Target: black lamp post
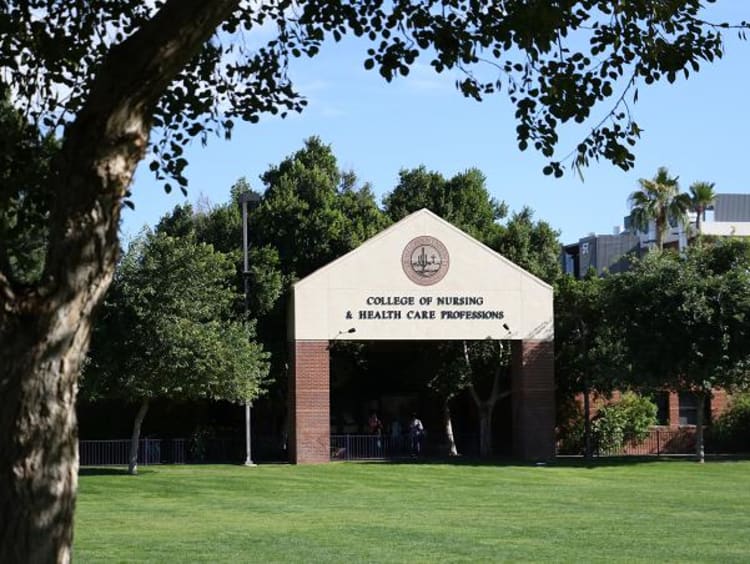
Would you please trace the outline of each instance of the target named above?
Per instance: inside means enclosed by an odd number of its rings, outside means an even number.
[[[243,274],[245,305],[245,313],[247,317],[249,306],[249,267],[248,244],[248,207],[255,207],[261,202],[261,196],[257,193],[253,191],[247,191],[239,194],[239,201],[242,211],[242,230],[243,252]],[[246,447],[246,455],[245,466],[254,466],[251,454],[251,402],[246,402],[245,407]]]

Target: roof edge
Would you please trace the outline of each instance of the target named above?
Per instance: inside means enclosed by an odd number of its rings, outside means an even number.
[[[553,286],[542,280],[467,233],[427,208],[422,208],[410,214],[371,237],[352,250],[314,271],[292,285],[292,292],[299,286],[303,286],[310,280],[320,275],[325,271],[351,256],[360,252],[367,247],[375,243],[381,238],[386,236],[401,225],[413,221],[422,215],[428,215],[455,232],[473,244],[480,247],[511,267],[529,278],[544,288],[553,291]]]

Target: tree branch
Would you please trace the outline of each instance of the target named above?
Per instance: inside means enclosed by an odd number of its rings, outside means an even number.
[[[493,403],[497,400],[500,393],[499,391],[500,371],[500,367],[499,365],[494,368],[493,374],[493,381],[490,395],[487,401]]]
[[[99,295],[107,288],[118,250],[117,232],[121,202],[131,181],[136,167],[146,150],[154,107],[168,85],[199,51],[221,22],[237,7],[239,0],[168,0],[153,18],[122,43],[113,47],[101,66],[85,105],[67,132],[58,166],[58,196],[51,216],[50,241],[41,294],[49,301],[67,302],[87,288],[91,295]],[[58,300],[48,299],[55,294]]]
[[[15,295],[13,291],[12,285],[2,271],[0,271],[0,324],[11,305],[15,299]]]
[[[501,366],[499,361],[494,370],[493,375],[493,382],[491,392],[488,401],[493,403],[500,399],[500,382]],[[503,348],[502,342],[498,341],[498,362],[502,354]]]
[[[468,347],[466,340],[462,341],[464,359],[466,364],[469,375],[468,380],[468,388],[472,397],[475,402],[477,406],[481,406],[482,402],[477,393],[473,383],[472,377],[473,373],[471,365]]]

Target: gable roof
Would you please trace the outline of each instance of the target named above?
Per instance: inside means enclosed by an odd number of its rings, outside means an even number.
[[[400,339],[552,339],[552,287],[427,209],[421,209],[382,231],[350,252],[316,271],[292,286],[289,339],[310,340],[344,338],[357,340]]]
[[[393,233],[401,230],[407,225],[425,217],[437,223],[454,232],[459,236],[464,238],[468,244],[474,245],[481,249],[496,260],[501,261],[511,268],[515,269],[524,276],[542,286],[552,290],[552,286],[514,263],[499,253],[426,208],[422,208],[398,221],[367,240],[354,249],[313,272],[293,285],[295,287],[314,281],[318,277],[322,275],[327,271],[332,270],[349,261],[354,257],[367,252],[370,247],[377,245],[378,241],[387,237]]]

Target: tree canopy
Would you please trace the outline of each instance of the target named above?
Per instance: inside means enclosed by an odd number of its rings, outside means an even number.
[[[206,244],[196,242],[190,237],[173,237],[160,233],[144,235],[132,242],[120,265],[111,291],[105,301],[102,319],[97,325],[83,382],[83,392],[90,396],[120,397],[142,406],[135,423],[130,472],[135,472],[138,434],[150,400],[161,397],[180,400],[201,398],[220,399],[241,403],[252,401],[262,392],[268,369],[267,356],[255,341],[253,326],[234,317],[233,304],[236,297],[232,282],[235,273],[233,261]]]
[[[642,231],[648,232],[650,222],[654,221],[656,233],[656,245],[659,250],[663,248],[667,230],[671,224],[685,225],[687,221],[687,213],[691,206],[691,201],[688,195],[680,192],[678,177],[671,177],[666,167],[660,167],[653,179],[639,179],[640,189],[633,192],[630,196],[631,214],[635,226]]]
[[[581,392],[587,389],[608,393],[623,382],[627,363],[622,345],[622,329],[611,314],[612,278],[602,278],[592,272],[582,279],[576,279],[571,276],[561,276],[555,287],[555,292],[556,380],[560,391],[563,395]]]
[[[263,191],[258,206],[249,210],[249,264],[247,306],[247,318],[257,320],[257,338],[270,354],[270,371],[267,399],[255,408],[268,409],[276,422],[285,413],[288,357],[287,334],[287,298],[291,284],[351,250],[387,226],[388,218],[380,211],[370,186],[360,184],[354,172],[341,170],[331,147],[315,137],[306,140],[301,148],[270,167],[261,177]],[[253,188],[243,177],[231,189],[230,201],[216,205],[179,206],[161,220],[158,229],[174,235],[190,236],[201,242],[210,244],[228,255],[236,266],[237,291],[244,291],[242,280],[241,218],[239,196]],[[245,301],[236,301],[235,308],[237,315],[245,316]]]
[[[627,327],[626,338],[635,374],[647,382],[676,389],[683,385],[708,389],[715,387],[731,387],[734,382],[747,378],[743,364],[750,356],[750,330],[746,321],[750,313],[750,279],[748,275],[748,244],[742,240],[690,247],[684,257],[672,252],[652,253],[636,263],[630,271],[613,278],[612,289],[617,301],[618,319]]]
[[[702,416],[705,397],[715,388],[731,389],[748,383],[750,351],[750,245],[747,241],[729,240],[711,244],[706,243],[690,247],[685,255],[668,252],[650,254],[635,264],[631,270],[612,279],[612,305],[616,322],[624,327],[624,341],[631,367],[630,376],[632,384],[641,388],[695,391],[700,400],[698,428],[698,454],[702,459]]]
[[[486,242],[492,241],[498,236],[498,221],[507,216],[508,210],[506,203],[496,201],[488,192],[485,175],[476,168],[459,173],[447,180],[441,173],[428,170],[422,166],[414,169],[405,169],[400,171],[398,184],[384,199],[385,213],[394,221],[398,221],[408,215],[423,208],[427,208],[479,240]]]
[[[704,181],[696,181],[689,186],[690,196],[692,210],[696,213],[696,231],[700,234],[701,221],[705,219],[706,210],[713,205],[716,195],[714,189],[715,183]]]
[[[54,191],[51,184],[52,160],[58,148],[58,142],[50,135],[42,135],[37,128],[27,122],[19,111],[12,106],[8,95],[0,85],[0,174],[0,270],[11,280],[19,284],[28,284],[38,280],[43,270],[47,234],[46,223],[52,203]]]
[[[318,138],[313,137],[306,140],[303,148],[283,160],[279,165],[270,167],[261,177],[265,190],[259,207],[251,213],[249,221],[251,226],[250,239],[255,246],[273,245],[278,252],[282,271],[289,281],[296,281],[354,248],[387,226],[387,220],[377,206],[373,192],[367,184],[359,187],[355,173],[340,170],[332,149]]]
[[[224,0],[207,9],[198,2],[63,2],[50,4],[39,0],[13,0],[0,15],[0,67],[18,92],[18,101],[36,120],[50,127],[71,121],[91,93],[100,71],[114,65],[133,69],[125,58],[151,28],[188,26],[189,18],[204,18],[219,29],[209,41],[190,41],[186,60],[159,83],[160,95],[152,99],[153,122],[162,132],[155,144],[152,167],[160,176],[173,176],[180,187],[186,186],[184,147],[194,137],[205,140],[212,134],[230,136],[237,118],[255,123],[263,113],[282,114],[302,110],[306,102],[295,89],[288,71],[290,59],[315,56],[328,40],[338,41],[348,34],[364,39],[363,64],[388,80],[407,75],[418,59],[424,58],[437,73],[453,69],[463,72],[455,87],[465,96],[477,100],[504,91],[516,109],[518,148],[533,147],[550,160],[544,172],[562,175],[561,158],[552,159],[564,124],[587,122],[598,105],[609,102],[602,118],[569,155],[577,167],[601,157],[627,170],[635,161],[631,148],[642,132],[631,111],[639,86],[686,76],[723,55],[722,30],[731,27],[746,29],[746,22],[706,22],[700,0],[611,3],[603,0],[583,0],[553,3],[506,0],[502,2],[367,1],[329,2],[259,2]],[[127,74],[133,88],[138,74]],[[154,49],[168,45],[166,36]]]

